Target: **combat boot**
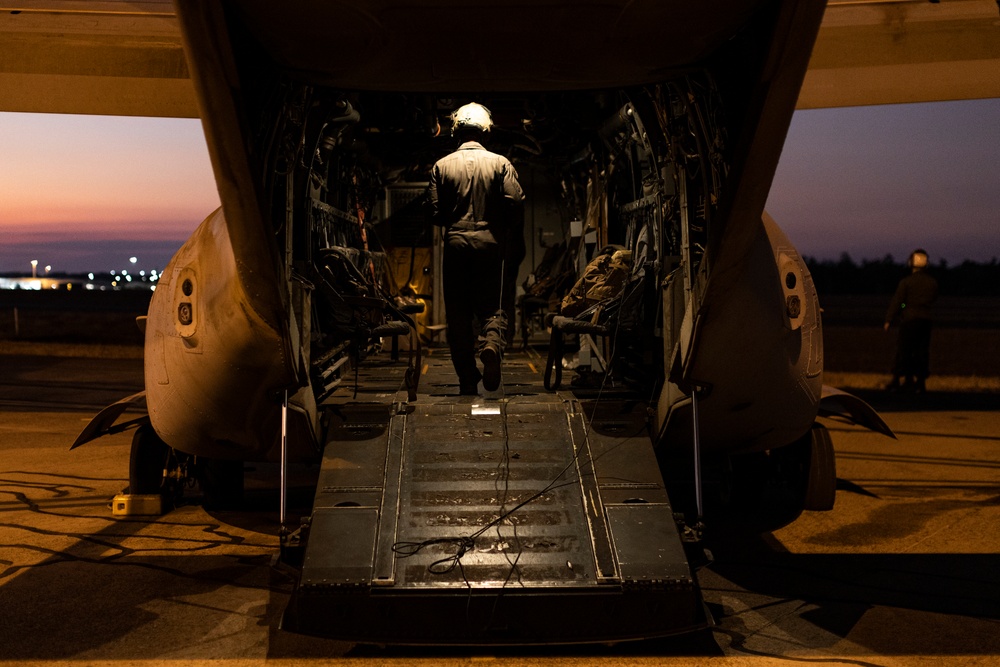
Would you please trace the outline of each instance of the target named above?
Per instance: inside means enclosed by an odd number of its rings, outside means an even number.
[[[495,391],[499,388],[501,381],[501,352],[499,346],[493,343],[487,343],[480,353],[480,359],[483,364],[483,386],[485,390],[490,392]]]

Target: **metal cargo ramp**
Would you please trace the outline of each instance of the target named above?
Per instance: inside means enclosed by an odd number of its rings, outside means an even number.
[[[296,632],[361,642],[416,644],[520,644],[613,641],[668,635],[705,626],[705,618],[645,428],[645,405],[624,400],[583,402],[571,394],[540,391],[541,378],[528,358],[510,354],[504,361],[505,393],[483,397],[460,396],[449,384],[450,362],[446,355],[431,355],[417,401],[407,403],[405,391],[390,395],[386,390],[400,374],[393,365],[367,370],[378,382],[358,384],[358,393],[330,407],[331,427],[314,506],[300,579],[282,626]],[[366,395],[359,388],[376,386],[380,389]]]

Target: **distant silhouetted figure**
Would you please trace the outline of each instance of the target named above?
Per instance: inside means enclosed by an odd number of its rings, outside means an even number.
[[[892,379],[886,388],[890,391],[911,390],[920,393],[925,392],[925,381],[929,374],[929,355],[932,325],[931,307],[938,295],[938,282],[927,272],[928,258],[926,251],[919,249],[911,253],[908,264],[912,272],[900,281],[890,303],[885,317],[884,330],[888,331],[892,322],[898,317],[900,322],[898,339]]]

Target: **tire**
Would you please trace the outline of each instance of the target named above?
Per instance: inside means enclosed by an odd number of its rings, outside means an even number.
[[[152,495],[162,493],[164,482],[164,472],[170,452],[170,447],[158,437],[151,425],[147,424],[139,427],[133,436],[130,453],[129,472],[129,493],[135,495]]]
[[[836,468],[835,455],[829,431],[822,424],[814,424],[808,434],[809,442],[809,460],[804,492],[803,509],[813,511],[827,511],[832,509],[834,505],[836,492]]]

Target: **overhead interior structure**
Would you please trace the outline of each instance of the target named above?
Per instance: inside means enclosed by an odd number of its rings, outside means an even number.
[[[198,117],[198,108],[186,65],[176,15],[171,0],[25,0],[0,6],[0,111],[184,117]],[[993,0],[829,0],[798,104],[801,109],[1000,97],[1000,11]]]

